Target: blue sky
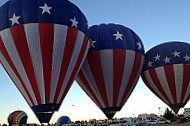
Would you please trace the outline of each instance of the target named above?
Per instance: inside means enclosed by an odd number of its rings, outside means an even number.
[[[171,41],[181,41],[190,43],[190,7],[189,9],[190,1],[188,0],[113,0],[70,0],[74,3],[82,10],[88,20],[90,26],[95,24],[108,23],[112,23],[121,24],[125,26],[130,28],[138,34],[144,44],[145,50],[148,50],[154,46],[164,42]],[[55,122],[59,117],[63,115],[67,115],[73,120],[87,120],[91,118],[105,118],[104,114],[100,111],[98,107],[93,103],[79,87],[75,81],[73,85],[62,104],[60,111],[55,113],[51,121],[51,122]],[[18,91],[2,67],[0,65],[0,124],[7,123],[7,118],[9,114],[13,111],[18,110],[22,110],[26,112],[29,117],[28,122],[38,122],[30,108]],[[161,111],[168,107],[153,94],[149,90],[140,79],[134,91],[126,103],[122,110],[115,115],[115,117],[127,117],[147,112],[148,113],[154,112],[154,113],[158,114],[158,107],[161,107]],[[6,0],[0,0],[0,5],[2,5]],[[190,108],[190,102],[185,106]]]

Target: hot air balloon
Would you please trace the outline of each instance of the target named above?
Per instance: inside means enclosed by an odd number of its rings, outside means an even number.
[[[79,8],[67,0],[50,0],[46,1],[42,0],[11,0],[0,7],[0,61],[3,66],[12,80],[27,102],[34,112],[41,123],[48,123],[50,120],[54,112],[58,110],[72,83],[76,74],[85,58],[88,51],[88,31],[87,20]]]
[[[90,28],[90,39],[91,39],[90,43],[91,47],[90,48],[86,59],[80,71],[76,78],[77,81],[80,86],[86,93],[94,102],[104,113],[108,119],[112,119],[116,112],[121,110],[121,109],[129,97],[136,85],[143,66],[144,58],[144,50],[143,45],[140,39],[132,30],[121,25],[115,24],[102,24],[100,25],[95,25]]]
[[[145,55],[145,62],[142,74],[142,78],[149,89],[165,103],[171,107],[173,111],[177,114],[180,108],[185,106],[185,105],[188,101],[190,97],[190,44],[182,42],[168,42],[164,43],[154,47],[148,51]]]
[[[64,126],[62,125],[67,124],[71,123],[71,121],[69,117],[67,116],[61,116],[57,121],[56,126]]]
[[[18,110],[20,111],[15,111],[11,113],[8,117],[8,121],[9,125],[17,125],[26,124],[27,122],[28,117],[26,113],[24,111]]]

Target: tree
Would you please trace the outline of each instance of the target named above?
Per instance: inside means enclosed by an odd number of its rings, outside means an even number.
[[[96,119],[91,119],[90,118],[89,123],[92,124],[96,123]]]
[[[74,122],[76,123],[74,124],[78,124],[82,122],[78,120]]]
[[[175,116],[176,115],[172,112],[173,111],[168,109],[168,107],[165,111],[163,117],[164,115],[164,118],[171,120],[173,120]]]

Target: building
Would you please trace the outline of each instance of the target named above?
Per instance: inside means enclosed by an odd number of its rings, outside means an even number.
[[[149,120],[154,119],[159,117],[155,114],[153,113],[150,114],[144,113],[143,113],[144,114],[139,114],[138,117],[139,120]]]

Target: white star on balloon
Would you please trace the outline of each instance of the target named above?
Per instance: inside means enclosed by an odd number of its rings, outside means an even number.
[[[78,26],[77,27],[78,23],[78,22],[74,16],[74,19],[70,19],[70,20],[72,23],[72,28],[73,26],[77,28]]]
[[[185,58],[184,56],[185,60],[186,61],[190,61],[190,56],[189,56],[186,54]]]
[[[95,48],[94,42],[95,43],[97,42],[90,39],[90,49],[91,47]]]
[[[19,23],[18,19],[22,16],[16,16],[14,12],[12,19],[11,17],[9,20],[12,21],[12,26],[15,24],[19,24]]]
[[[181,53],[176,51],[174,52],[173,53],[175,58],[176,56],[179,57],[181,56],[179,54]]]
[[[139,42],[136,43],[138,46],[139,51],[142,47],[141,43]]]
[[[160,60],[160,55],[157,54],[154,58],[155,58],[155,61]]]
[[[44,6],[41,6],[38,8],[42,9],[42,14],[46,13],[51,14],[50,11],[51,8],[52,10],[52,7],[46,5],[48,4],[44,3]]]
[[[122,41],[122,38],[123,34],[120,34],[117,30],[117,33],[112,35],[116,36],[116,40],[121,39]]]
[[[167,57],[167,55],[165,59],[164,58],[165,64],[167,63],[170,63],[170,59],[172,59]]]
[[[153,62],[150,61],[146,64],[148,64],[148,67],[152,67]]]

